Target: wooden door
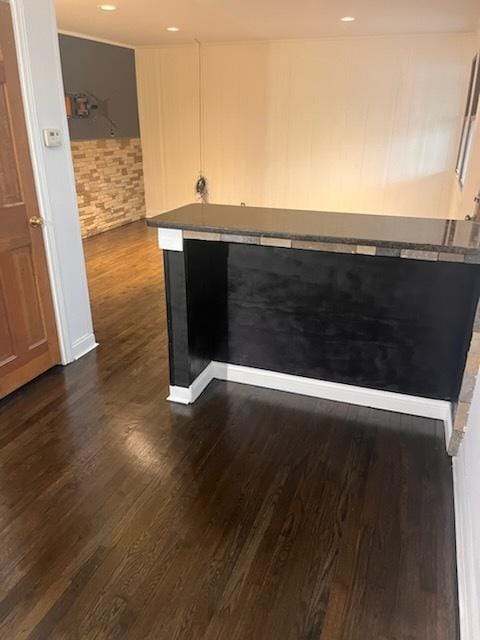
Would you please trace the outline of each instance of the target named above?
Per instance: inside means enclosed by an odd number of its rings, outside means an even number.
[[[0,397],[4,396],[59,362],[59,351],[52,299],[42,234],[42,221],[38,207],[25,123],[10,10],[9,5],[0,0]]]

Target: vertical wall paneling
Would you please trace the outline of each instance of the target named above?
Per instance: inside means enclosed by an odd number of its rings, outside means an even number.
[[[446,217],[449,212],[453,170],[471,54],[474,49],[474,34],[431,35],[347,38],[238,43],[210,43],[202,46],[202,93],[204,162],[212,202],[327,210]],[[193,200],[192,186],[198,171],[198,53],[196,45],[138,49],[136,55],[148,214],[157,213]]]
[[[194,186],[199,172],[199,94],[198,49],[197,44],[191,45],[140,49],[136,51],[136,60],[140,123],[144,161],[144,176],[146,188],[147,216],[194,201]]]

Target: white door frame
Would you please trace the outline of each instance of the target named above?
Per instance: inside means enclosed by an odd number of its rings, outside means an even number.
[[[93,330],[80,227],[69,135],[64,103],[64,93],[60,62],[55,12],[52,0],[10,0],[26,123],[39,207],[44,221],[43,233],[59,340],[62,364],[67,364],[80,357],[97,346]],[[42,130],[45,126],[60,129],[63,142],[62,147],[48,149],[43,145]]]

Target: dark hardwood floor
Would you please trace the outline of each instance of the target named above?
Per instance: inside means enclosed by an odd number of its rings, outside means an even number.
[[[444,452],[442,425],[437,422],[216,381],[192,408],[166,403],[168,371],[161,257],[154,232],[137,223],[86,241],[85,245],[98,349],[67,368],[57,367],[0,403],[0,638],[7,640],[105,639],[168,640],[456,640],[457,630],[454,534],[450,461]]]

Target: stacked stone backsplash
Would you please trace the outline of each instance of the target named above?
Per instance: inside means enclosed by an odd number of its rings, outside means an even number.
[[[88,237],[145,217],[145,202],[141,143],[139,138],[111,138],[113,139],[75,140],[71,142],[82,236]]]

